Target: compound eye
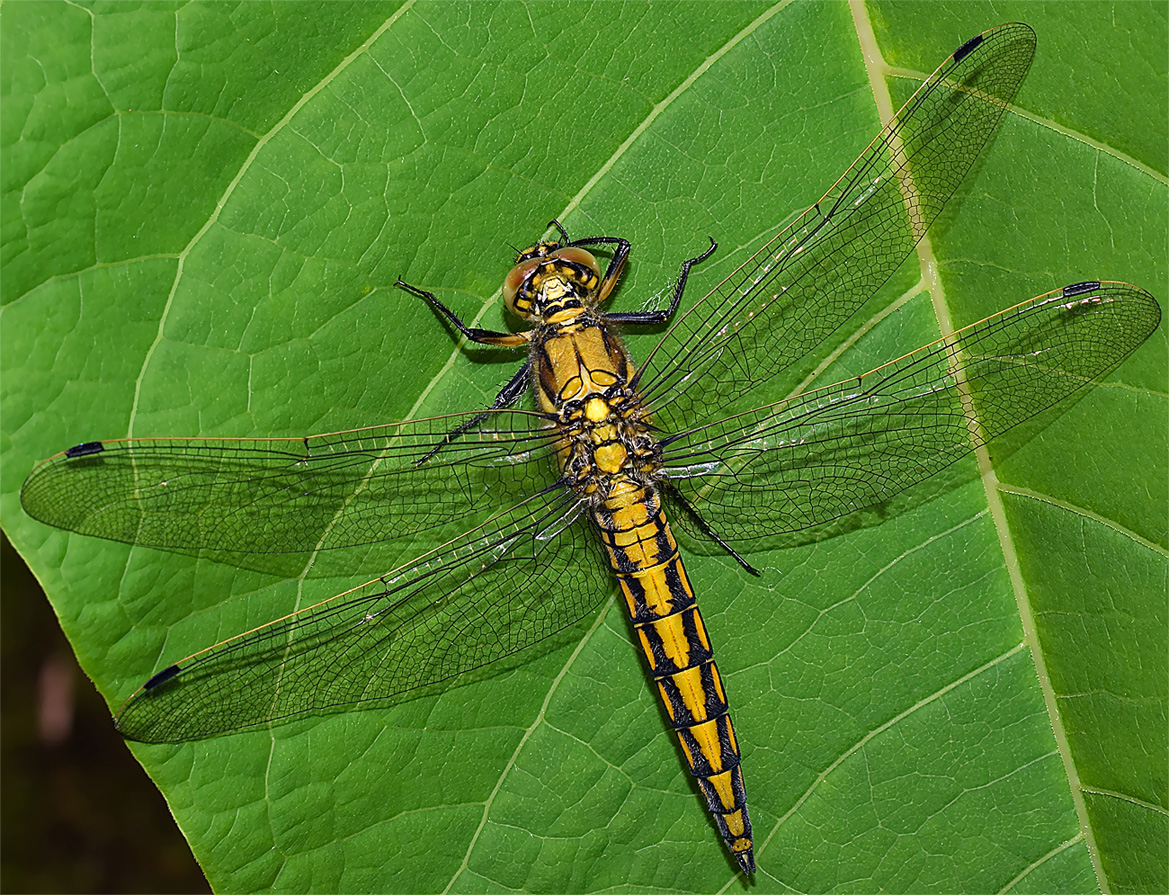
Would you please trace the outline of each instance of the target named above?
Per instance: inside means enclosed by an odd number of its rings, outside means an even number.
[[[599,278],[601,274],[600,267],[595,257],[589,252],[581,248],[572,246],[558,249],[552,253],[553,257],[557,257],[567,261],[583,265],[592,270],[595,275]]]
[[[522,285],[539,265],[547,259],[537,257],[528,259],[514,266],[506,276],[502,289],[502,294],[507,308],[514,314],[522,319],[531,319],[533,308],[530,300],[523,297],[517,306],[516,297]]]

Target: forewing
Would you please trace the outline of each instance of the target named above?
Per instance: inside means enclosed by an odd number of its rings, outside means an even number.
[[[81,445],[45,461],[29,475],[20,496],[28,514],[49,524],[83,534],[186,553],[210,550],[230,561],[246,554],[310,554],[316,551],[402,539],[438,543],[476,524],[498,509],[538,492],[555,480],[555,464],[546,451],[551,435],[541,415],[517,410],[498,410],[469,432],[446,444],[443,440],[452,429],[479,414],[453,415],[304,438],[260,439],[163,438],[114,440]]]
[[[910,254],[973,164],[1012,99],[1033,58],[1036,37],[1027,25],[1008,23],[969,41],[936,70],[823,198],[756,252],[744,265],[679,318],[648,359],[640,379],[644,400],[657,424],[666,432],[683,430],[728,409],[747,409],[739,401],[755,390],[749,407],[778,399],[776,375],[810,354],[860,308]]]
[[[747,540],[803,529],[882,502],[937,472],[983,444],[1098,380],[1143,342],[1158,326],[1161,308],[1145,290],[1123,283],[1084,283],[1038,297],[971,326],[860,377],[689,431],[664,441],[665,472],[717,534],[729,541]]]
[[[534,496],[385,577],[210,648],[160,672],[128,701],[117,716],[117,727],[127,738],[148,742],[180,742],[248,728],[287,718],[360,704],[392,705],[417,688],[456,676],[522,649],[581,619],[611,591],[611,575],[590,522],[574,495],[559,488]]]

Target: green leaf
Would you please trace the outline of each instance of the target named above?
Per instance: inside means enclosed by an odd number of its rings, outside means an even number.
[[[873,35],[896,103],[966,38],[1010,18],[1034,26],[1039,54],[1011,115],[929,242],[941,281],[920,284],[916,258],[881,296],[882,315],[821,379],[857,373],[936,337],[938,305],[961,325],[1060,285],[1093,278],[1131,280],[1165,299],[1167,38],[1164,4],[874,4],[856,13],[840,4],[166,4],[93,6],[44,2],[3,7],[2,504],[5,529],[42,581],[83,666],[114,709],[151,673],[193,651],[377,575],[379,568],[290,580],[57,532],[24,517],[17,493],[33,462],[78,441],[127,435],[299,435],[486,405],[514,368],[507,354],[459,347],[423,304],[391,286],[397,276],[436,292],[465,317],[504,327],[497,291],[515,246],[532,242],[555,216],[575,235],[622,234],[635,248],[617,307],[635,308],[663,291],[680,263],[717,238],[720,254],[694,273],[695,295],[717,282],[755,238],[816,199],[876,134],[880,121],[857,35]],[[1044,426],[994,444],[994,475],[981,479],[973,462],[916,492],[882,521],[867,515],[841,533],[750,556],[761,582],[721,556],[687,555],[734,709],[757,840],[760,890],[1153,891],[1165,888],[1169,773],[1166,764],[1167,351],[1164,327],[1104,385]],[[737,883],[645,681],[620,608],[610,601],[583,625],[458,685],[387,710],[349,712],[181,746],[136,747],[216,890],[710,890]],[[630,340],[643,357],[653,336]]]

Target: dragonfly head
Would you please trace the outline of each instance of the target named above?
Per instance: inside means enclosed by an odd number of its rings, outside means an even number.
[[[583,309],[595,303],[600,277],[600,267],[594,256],[582,248],[551,243],[538,243],[520,252],[513,267],[505,279],[502,291],[508,309],[523,320],[537,322],[558,311],[576,308]]]

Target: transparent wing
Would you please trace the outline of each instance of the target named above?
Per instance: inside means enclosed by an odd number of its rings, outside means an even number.
[[[165,438],[116,440],[79,445],[44,462],[29,475],[20,495],[27,513],[45,523],[87,535],[180,552],[214,551],[231,559],[232,555],[302,553],[423,536],[435,542],[476,524],[493,512],[543,489],[555,480],[555,463],[547,456],[550,434],[541,415],[517,410],[500,410],[456,440],[443,445],[444,437],[457,425],[480,414],[460,414],[304,438],[260,439]]]
[[[719,535],[728,540],[747,540],[807,528],[878,503],[925,479],[995,437],[1100,379],[1156,330],[1161,310],[1153,297],[1140,288],[1122,283],[1083,283],[1030,300],[859,377],[664,439],[665,473]]]
[[[593,530],[577,499],[561,488],[531,497],[389,575],[203,651],[158,673],[123,706],[116,726],[127,738],[148,742],[179,742],[239,730],[302,714],[319,713],[361,703],[394,704],[414,689],[464,673],[522,649],[581,619],[611,591],[611,575]]]
[[[1008,23],[969,41],[936,70],[823,198],[756,252],[744,265],[678,319],[647,360],[640,378],[644,401],[663,431],[681,431],[728,409],[743,409],[782,397],[775,375],[810,355],[884,283],[911,252],[974,163],[1028,70],[1035,49],[1035,35],[1027,25]],[[750,405],[736,403],[757,388]]]

